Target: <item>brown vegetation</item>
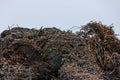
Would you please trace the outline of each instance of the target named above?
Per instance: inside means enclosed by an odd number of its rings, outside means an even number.
[[[16,27],[9,30],[6,30],[1,33],[0,44],[0,80],[120,80],[120,41],[116,36],[113,31],[112,26],[107,26],[100,23],[95,22],[91,22],[86,25],[82,26],[79,32],[73,33],[70,31],[62,31],[56,28],[42,28],[38,30],[19,27]]]

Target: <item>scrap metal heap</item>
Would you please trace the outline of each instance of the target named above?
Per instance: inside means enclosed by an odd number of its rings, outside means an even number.
[[[6,30],[1,33],[0,42],[0,80],[120,80],[120,41],[116,36],[113,31],[112,26],[108,26],[104,25],[101,23],[93,22],[88,23],[88,24],[81,27],[79,32],[73,33],[70,31],[62,31],[54,27],[52,28],[42,28],[38,30],[19,27],[15,27],[9,30]]]

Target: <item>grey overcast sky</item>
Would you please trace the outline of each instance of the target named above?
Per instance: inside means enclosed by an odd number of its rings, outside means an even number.
[[[8,25],[10,26],[13,24],[17,24],[20,26],[32,28],[40,28],[41,26],[50,27],[57,27],[63,30],[67,30],[74,26],[80,26],[84,25],[93,20],[96,21],[100,21],[104,24],[106,25],[110,25],[112,24],[115,26],[114,29],[117,34],[120,34],[120,0],[0,0],[0,32],[4,30],[4,29],[8,29]]]

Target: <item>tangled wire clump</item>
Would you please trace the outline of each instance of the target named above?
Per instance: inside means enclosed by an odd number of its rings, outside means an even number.
[[[9,30],[6,30],[1,33],[0,42],[0,80],[87,80],[120,80],[120,41],[116,36],[111,26],[107,26],[100,23],[95,22],[91,22],[86,25],[82,26],[82,27],[79,32],[75,33],[70,32],[72,31],[62,31],[56,28],[42,28],[38,30],[19,27],[15,27]]]

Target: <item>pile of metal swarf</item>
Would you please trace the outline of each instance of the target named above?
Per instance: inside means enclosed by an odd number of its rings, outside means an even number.
[[[107,26],[97,22],[91,22],[81,27],[78,32],[74,33],[71,32],[73,31],[62,31],[54,27],[53,28],[49,28],[31,29],[19,27],[15,27],[11,29],[3,31],[0,36],[0,80],[120,80],[120,41],[116,36],[112,28],[112,26]]]

